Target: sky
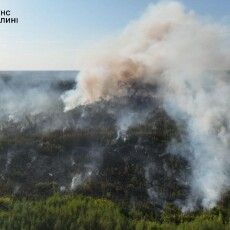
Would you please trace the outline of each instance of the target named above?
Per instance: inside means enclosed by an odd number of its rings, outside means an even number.
[[[79,50],[91,43],[117,35],[130,21],[137,19],[145,10],[149,4],[160,2],[157,0],[0,0],[0,10],[11,10],[11,17],[19,17],[19,24],[0,24],[0,70],[77,70],[77,65],[76,61]],[[230,0],[179,0],[188,9],[194,10],[195,12],[203,17],[224,23],[230,23]]]

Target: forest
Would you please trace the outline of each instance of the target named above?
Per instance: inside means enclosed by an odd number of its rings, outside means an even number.
[[[73,87],[74,81],[58,81],[47,87],[58,94],[52,99],[53,109],[37,113],[27,112],[18,117],[9,116],[1,109],[0,132],[0,229],[118,229],[230,229],[230,195],[226,191],[216,205],[210,209],[204,208],[200,199],[193,201],[193,208],[189,210],[184,210],[188,205],[188,199],[192,193],[191,182],[192,166],[190,160],[184,156],[191,154],[192,148],[183,148],[184,155],[180,154],[179,150],[171,147],[182,143],[186,134],[186,129],[183,123],[179,124],[169,116],[158,97],[152,97],[152,92],[157,90],[155,86],[132,83],[128,96],[122,97],[115,97],[109,100],[100,100],[94,103],[78,107],[68,112],[63,112],[63,105],[58,98],[63,91]],[[24,88],[4,74],[4,87],[14,84],[18,87]],[[32,82],[30,87],[34,87],[37,83]]]
[[[182,230],[192,229],[190,230],[199,229],[205,230],[208,229],[213,229],[217,230],[230,228],[229,217],[230,217],[229,200],[225,205],[221,204],[217,207],[209,211],[201,210],[185,214],[181,212],[178,208],[171,204],[166,204],[159,218],[154,217],[154,212],[151,210],[142,210],[131,207],[125,207],[103,198],[91,198],[86,196],[69,194],[61,195],[57,193],[47,198],[33,199],[25,199],[27,198],[16,199],[12,197],[1,197],[0,202],[0,228],[8,230],[15,229],[37,229],[41,230],[48,229],[62,230],[85,229],[111,230],[128,229],[143,230],[178,229]]]
[[[1,16],[11,16],[5,12],[18,14],[21,22],[16,25],[2,25],[0,73],[0,230],[230,230],[230,57],[229,0],[189,1],[184,0],[104,1],[57,0],[53,1],[20,1],[0,0],[2,4]]]

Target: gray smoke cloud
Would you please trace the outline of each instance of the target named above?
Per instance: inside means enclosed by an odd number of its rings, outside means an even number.
[[[69,81],[73,82],[76,72],[52,72],[46,71],[42,72],[30,71],[21,71],[12,72],[2,71],[0,74],[0,135],[3,128],[12,125],[20,123],[22,129],[26,126],[30,125],[31,126],[38,122],[42,127],[43,117],[51,116],[54,114],[59,114],[63,113],[63,105],[59,95],[65,90],[59,89],[62,87],[61,83]],[[48,124],[44,125],[44,129],[53,130],[63,127],[64,119],[59,115],[60,119],[57,118],[47,122]]]
[[[151,5],[140,19],[133,22],[116,38],[92,48],[81,57],[81,71],[77,79],[76,89],[69,91],[62,95],[62,99],[65,105],[65,112],[81,105],[89,104],[102,99],[107,100],[114,96],[118,97],[128,95],[130,86],[135,82],[141,82],[158,86],[157,96],[163,101],[163,106],[167,112],[178,124],[186,127],[186,134],[182,139],[182,143],[171,143],[169,149],[176,154],[181,154],[188,159],[192,166],[191,195],[188,199],[186,209],[194,209],[197,200],[201,200],[203,207],[210,208],[214,206],[224,192],[228,190],[230,186],[230,110],[230,73],[230,63],[229,26],[203,20],[193,12],[185,9],[180,3],[173,1]]]

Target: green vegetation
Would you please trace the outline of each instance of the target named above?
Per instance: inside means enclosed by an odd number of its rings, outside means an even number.
[[[157,220],[153,218],[146,218],[145,213],[133,209],[125,210],[120,207],[116,204],[106,199],[97,199],[84,196],[68,195],[62,195],[56,194],[48,198],[36,200],[25,199],[16,199],[8,197],[0,197],[0,229],[12,230],[13,229],[38,229],[42,230],[49,229],[71,230],[75,229],[114,230],[124,229],[143,230],[172,229],[185,230],[189,229],[193,230],[200,229],[198,230],[214,229],[212,230],[226,229],[230,229],[229,220],[229,216],[224,217],[222,208],[216,208],[210,211],[206,211],[187,214],[183,214],[175,207],[171,205],[167,205],[163,211],[161,218]]]

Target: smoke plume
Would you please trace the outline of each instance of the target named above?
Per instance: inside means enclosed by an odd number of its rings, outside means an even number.
[[[63,127],[64,119],[61,113],[63,113],[63,107],[59,96],[67,89],[65,89],[70,83],[74,82],[74,78],[77,72],[47,71],[38,72],[34,71],[2,71],[0,74],[0,137],[2,134],[2,130],[10,126],[19,128],[21,126],[22,131],[28,126],[37,125],[42,131],[59,129]],[[52,118],[55,114],[59,114],[59,118],[53,119],[46,122],[45,121],[49,115]]]
[[[65,93],[62,97],[66,112],[80,105],[88,104],[102,99],[107,100],[113,97],[125,96],[129,94],[130,88],[135,82],[146,84],[157,85],[157,96],[163,101],[163,105],[168,114],[178,123],[186,127],[186,134],[182,138],[182,143],[172,143],[169,147],[170,151],[176,154],[181,154],[188,159],[192,166],[191,195],[188,199],[187,208],[192,209],[200,199],[204,208],[210,208],[214,206],[224,192],[230,188],[230,157],[229,153],[230,147],[230,75],[228,71],[230,67],[229,48],[229,27],[215,23],[201,20],[193,11],[187,11],[179,2],[168,2],[150,6],[141,18],[127,26],[120,36],[105,43],[92,48],[81,57],[81,71],[77,78],[76,88]]]

